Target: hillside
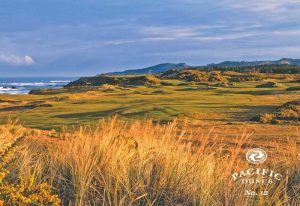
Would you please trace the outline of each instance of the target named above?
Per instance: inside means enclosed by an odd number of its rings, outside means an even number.
[[[283,78],[288,78],[284,75],[293,74],[300,74],[300,66],[294,65],[273,64],[271,65],[247,66],[230,67],[226,66],[218,67],[219,66],[209,67],[193,67],[178,69],[171,69],[156,75],[147,74],[133,75],[109,75],[105,74],[88,77],[82,77],[77,80],[71,82],[65,86],[65,88],[78,87],[101,86],[105,84],[116,85],[155,85],[160,83],[160,79],[172,79],[190,82],[212,82],[214,81],[219,82],[223,82],[227,79],[232,82],[253,81],[261,81],[263,76],[267,74],[281,74]],[[30,92],[33,93],[34,91]]]
[[[250,66],[267,65],[285,64],[290,65],[300,65],[300,59],[283,58],[278,60],[272,61],[267,61],[269,60],[263,61],[225,61],[220,63],[214,64],[214,63],[206,65],[209,66],[229,66],[233,67],[246,66]]]
[[[154,74],[164,72],[171,69],[182,69],[190,66],[184,63],[164,63],[160,64],[152,66],[146,68],[130,70],[126,70],[122,72],[114,72],[108,73],[105,75],[120,75],[137,74]]]
[[[151,75],[131,76],[116,76],[98,75],[100,76],[88,77],[82,77],[66,85],[65,88],[77,86],[83,87],[90,86],[101,86],[105,84],[116,85],[154,85],[159,83],[160,81],[155,76]]]
[[[272,66],[291,65],[291,66],[295,65],[299,66],[300,64],[300,59],[284,58],[280,58],[282,59],[269,61],[270,60],[256,61],[226,61],[219,63],[214,63],[208,64],[205,66],[189,66],[188,64],[184,63],[163,63],[152,66],[145,68],[129,70],[127,70],[119,72],[114,72],[106,73],[105,75],[122,75],[143,74],[155,74],[164,72],[173,69],[197,68],[206,69],[207,69],[211,67],[243,67],[264,66]]]

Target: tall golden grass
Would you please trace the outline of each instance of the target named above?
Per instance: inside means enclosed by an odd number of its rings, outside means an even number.
[[[10,206],[15,205],[51,205],[56,206],[60,205],[60,200],[57,195],[53,195],[51,190],[51,186],[46,183],[34,184],[34,177],[30,176],[26,177],[20,176],[14,167],[14,162],[16,158],[16,150],[18,149],[18,145],[23,141],[24,137],[23,132],[24,132],[24,128],[17,126],[12,122],[7,125],[4,128],[0,128],[1,133],[0,152],[0,205]],[[14,136],[19,134],[21,136],[14,137]],[[2,136],[5,134],[7,136]]]
[[[237,134],[235,143],[230,145],[226,142],[218,141],[210,134],[191,127],[186,123],[179,123],[175,121],[166,125],[156,125],[149,121],[140,121],[128,122],[115,118],[104,121],[100,121],[98,125],[93,127],[82,127],[74,131],[65,131],[51,138],[38,137],[39,133],[29,132],[22,146],[18,151],[18,157],[15,167],[19,174],[25,177],[33,176],[37,184],[45,181],[52,185],[58,193],[63,205],[112,205],[116,206],[139,205],[218,205],[222,206],[265,205],[300,205],[300,169],[298,139],[284,141],[280,143],[272,142],[266,149],[270,158],[260,167],[269,168],[281,172],[284,176],[283,180],[278,183],[266,186],[251,187],[258,191],[269,190],[269,196],[257,196],[253,197],[245,196],[244,191],[247,187],[232,181],[231,173],[254,166],[245,160],[245,150],[252,145],[248,134]]]

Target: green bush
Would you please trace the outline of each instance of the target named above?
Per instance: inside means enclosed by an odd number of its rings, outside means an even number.
[[[268,83],[264,83],[256,86],[258,88],[275,88],[280,87],[280,84],[276,82],[266,82]]]

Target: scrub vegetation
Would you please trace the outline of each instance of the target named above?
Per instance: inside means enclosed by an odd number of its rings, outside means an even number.
[[[245,185],[233,180],[232,174],[236,172],[253,166],[245,160],[246,149],[253,147],[250,134],[244,133],[236,134],[233,144],[222,140],[215,141],[218,137],[200,130],[192,129],[193,122],[187,122],[180,124],[175,120],[171,123],[166,125],[154,124],[150,121],[142,121],[136,120],[130,123],[116,118],[100,121],[95,127],[81,127],[71,132],[66,131],[59,133],[25,129],[26,136],[17,152],[17,157],[13,165],[13,174],[22,174],[22,178],[32,178],[33,183],[25,184],[25,188],[30,187],[34,183],[39,185],[33,188],[45,188],[40,183],[47,185],[45,193],[35,189],[37,198],[43,195],[44,201],[57,202],[39,205],[54,205],[59,202],[57,196],[49,195],[50,186],[60,199],[62,205],[185,205],[296,205],[300,203],[299,194],[300,190],[299,186],[300,180],[298,148],[299,135],[294,140],[287,139],[278,141],[270,141],[267,150],[269,157],[279,157],[265,162],[261,167],[270,168],[282,174],[283,178],[279,181],[269,185],[261,185],[257,184]],[[244,191],[250,189],[258,192],[269,191],[269,196],[246,196]],[[11,136],[15,136],[15,130],[11,129]],[[6,124],[5,128],[12,127]],[[16,125],[11,128],[21,127]]]
[[[180,70],[170,70],[156,75],[131,75],[121,76],[101,75],[81,78],[60,89],[33,90],[29,95],[0,94],[0,123],[1,137],[0,141],[1,157],[0,203],[7,205],[163,205],[299,205],[300,182],[299,149],[300,136],[298,130],[300,115],[299,102],[300,94],[298,90],[300,75],[296,72],[298,67],[288,66],[289,72],[283,74],[276,72],[283,68],[261,67],[259,72],[251,66],[244,71],[224,67],[216,71],[191,68]],[[231,177],[233,173],[256,167],[269,168],[282,175],[282,179],[268,185],[254,184],[242,184]],[[268,160],[259,166],[248,163],[245,157],[247,150],[254,147],[264,148],[268,155]],[[259,194],[268,190],[268,195],[249,196],[244,193],[250,189]]]

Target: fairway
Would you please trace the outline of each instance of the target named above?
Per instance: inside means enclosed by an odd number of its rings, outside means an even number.
[[[279,82],[282,87],[272,88],[255,88],[261,83],[255,82],[250,82],[236,83],[232,86],[228,87],[222,87],[202,85],[182,85],[182,82],[175,80],[167,80],[174,86],[164,86],[160,85],[150,86],[137,86],[113,87],[109,89],[100,87],[92,89],[94,91],[75,91],[71,89],[62,89],[54,90],[54,94],[44,95],[16,95],[0,94],[0,119],[2,123],[6,122],[8,118],[19,119],[25,126],[30,127],[44,129],[55,129],[82,124],[94,124],[102,118],[106,118],[115,115],[128,119],[151,119],[162,123],[177,118],[181,119],[186,118],[194,120],[200,120],[208,124],[216,123],[223,124],[232,123],[257,124],[249,120],[262,113],[272,112],[279,106],[289,101],[296,100],[300,98],[300,92],[296,91],[287,91],[285,90],[298,84],[287,81]]]

